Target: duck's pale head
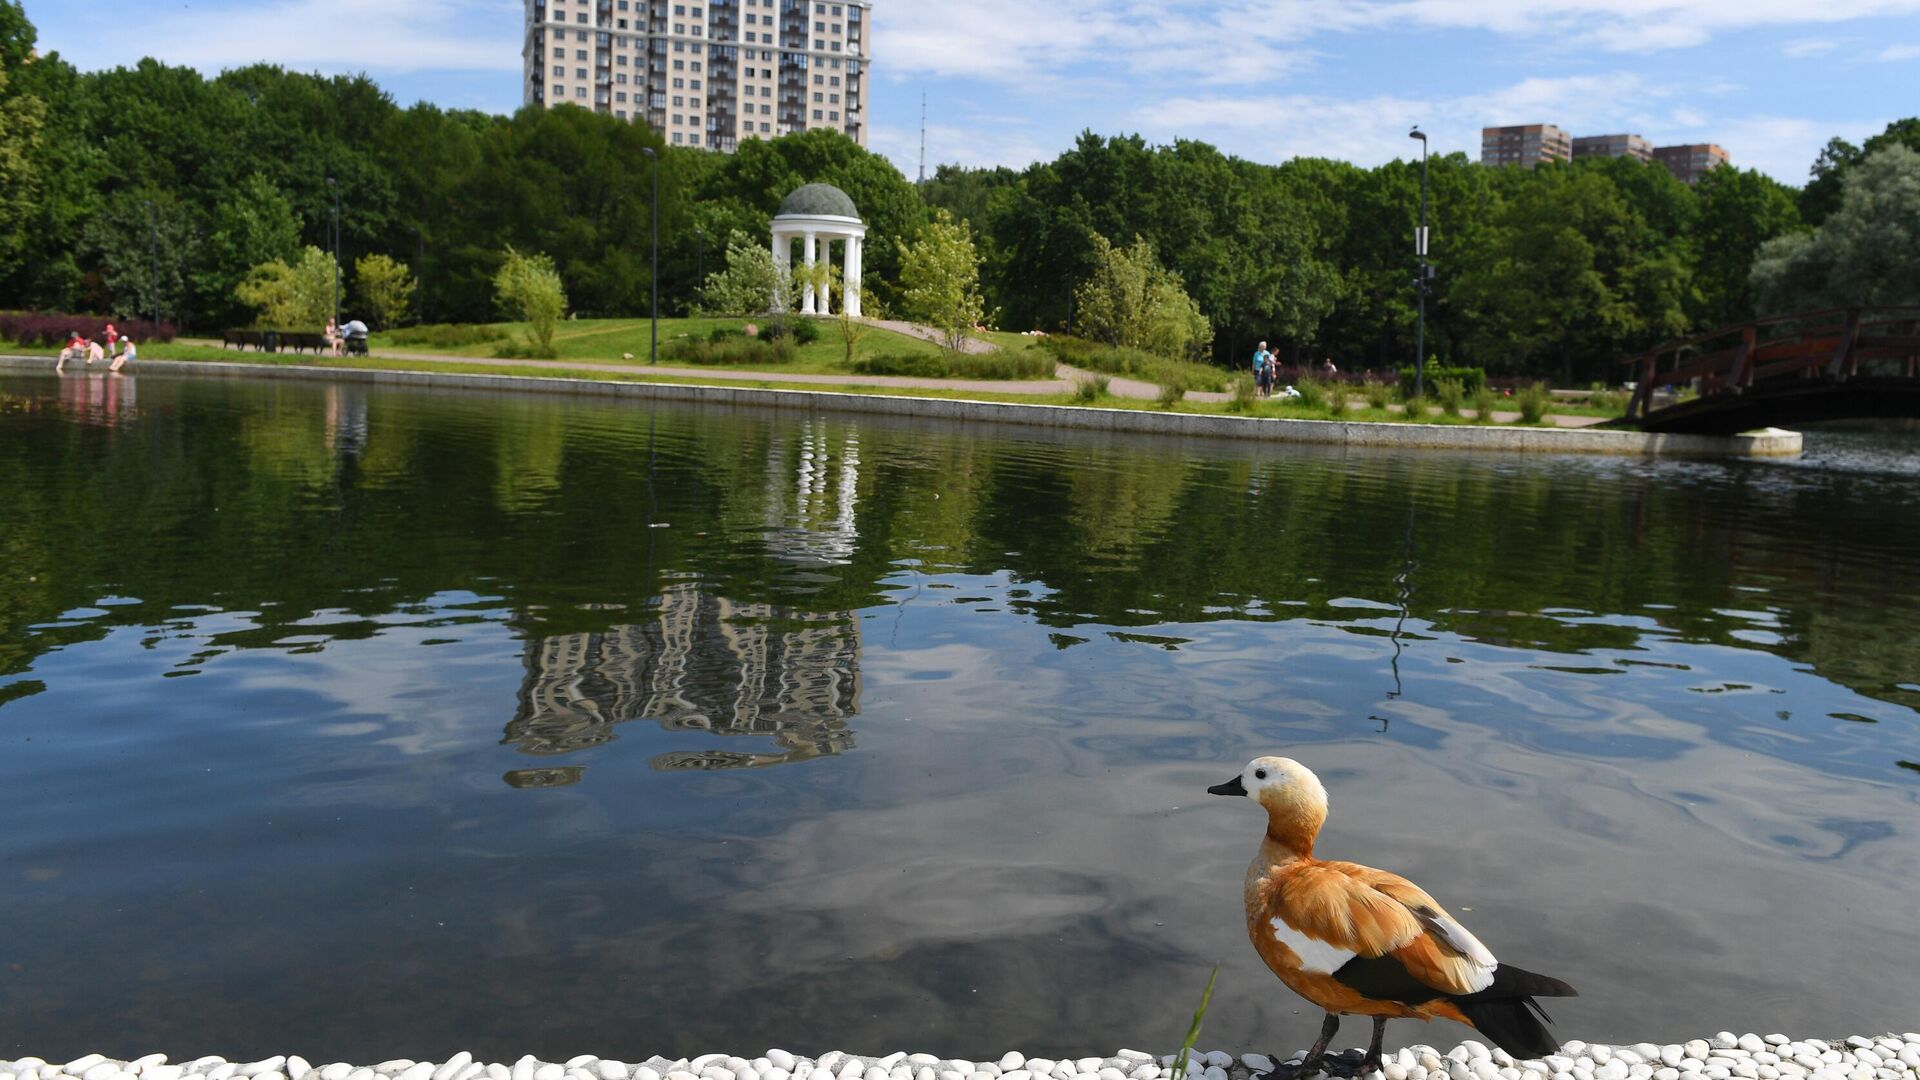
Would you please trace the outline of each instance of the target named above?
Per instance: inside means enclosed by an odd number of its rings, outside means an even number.
[[[1249,797],[1266,809],[1269,819],[1268,834],[1271,839],[1302,854],[1308,854],[1327,813],[1327,799],[1324,787],[1312,771],[1291,758],[1264,756],[1251,760],[1236,777],[1209,788],[1210,794]]]

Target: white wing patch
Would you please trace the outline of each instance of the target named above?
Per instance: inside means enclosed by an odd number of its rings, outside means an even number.
[[[1294,953],[1299,959],[1302,970],[1312,973],[1331,974],[1358,954],[1309,937],[1285,922],[1283,918],[1275,917],[1270,920],[1277,940]]]
[[[1498,961],[1486,946],[1454,919],[1422,907],[1413,910],[1426,929],[1437,937],[1449,948],[1473,964],[1476,969],[1470,988],[1472,992],[1483,990],[1492,984]]]

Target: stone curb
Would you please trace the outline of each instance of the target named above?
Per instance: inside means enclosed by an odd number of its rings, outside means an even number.
[[[1726,437],[1583,429],[1494,427],[1237,417],[1052,405],[742,387],[589,380],[559,377],[216,362],[155,360],[137,362],[140,372],[217,377],[257,377],[424,387],[558,393],[805,411],[831,411],[1073,429],[1361,447],[1656,457],[1736,458],[1797,456],[1803,448],[1800,433],[1772,429]],[[51,367],[49,358],[0,356],[0,369],[29,370]]]

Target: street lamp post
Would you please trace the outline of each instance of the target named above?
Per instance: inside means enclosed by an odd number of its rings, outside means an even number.
[[[704,253],[705,235],[703,227],[696,227],[697,247],[697,257],[696,288],[703,286],[705,281],[704,270]]]
[[[340,201],[338,185],[334,177],[328,176],[325,181],[331,196],[331,243],[333,259],[332,304],[332,321],[337,335],[339,324],[340,260]]]
[[[1419,272],[1415,283],[1418,308],[1416,336],[1415,401],[1419,401],[1424,395],[1424,330],[1426,299],[1430,285],[1430,272],[1428,262],[1428,229],[1427,225],[1428,193],[1427,159],[1428,153],[1428,136],[1415,127],[1408,136],[1422,142],[1420,223],[1416,237],[1416,250],[1420,260]]]
[[[651,327],[649,365],[656,364],[658,355],[659,261],[659,156],[652,147],[643,147],[642,151],[652,162],[651,236],[652,258],[652,274]]]
[[[150,339],[159,333],[160,315],[160,296],[158,280],[158,253],[157,206],[153,200],[146,200],[145,205],[149,212],[151,245],[151,289],[152,323],[147,335]]]

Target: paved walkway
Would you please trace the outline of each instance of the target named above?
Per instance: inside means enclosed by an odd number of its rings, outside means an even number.
[[[489,367],[589,371],[633,375],[754,383],[770,382],[814,386],[860,386],[1036,396],[1073,393],[1079,382],[1095,378],[1097,374],[1059,363],[1054,380],[972,380],[844,374],[787,373],[761,370],[746,371],[721,367],[688,367],[587,361],[504,359],[433,354],[377,348],[369,356],[382,359]],[[1153,383],[1113,376],[1108,381],[1109,395],[1139,400],[1157,400],[1161,389]],[[929,340],[939,340],[939,332],[931,328],[898,321],[865,320],[873,325]],[[1602,424],[1605,418],[1554,414],[1547,417],[1557,427],[1576,428]],[[1229,393],[1188,391],[1186,400],[1198,403],[1220,403],[1230,400]],[[997,350],[998,346],[980,339],[968,339],[968,353],[982,356]],[[1494,412],[1495,423],[1510,423],[1520,418],[1518,412]],[[182,338],[180,344],[221,347],[221,342]],[[245,350],[236,350],[236,359],[245,359]],[[1429,414],[1440,416],[1438,407],[1429,407]],[[1473,409],[1464,409],[1463,416],[1474,417]],[[1363,408],[1365,403],[1356,401],[1350,407]]]

